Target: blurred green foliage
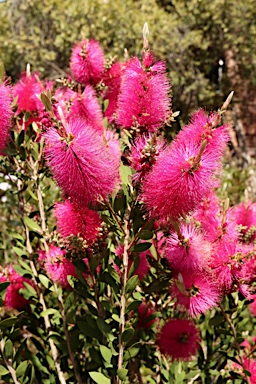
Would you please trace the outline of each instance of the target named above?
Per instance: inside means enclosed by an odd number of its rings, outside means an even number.
[[[16,78],[29,61],[33,70],[41,72],[43,76],[54,78],[68,71],[68,64],[72,45],[83,36],[98,39],[107,55],[122,57],[126,48],[131,56],[140,54],[142,47],[142,28],[146,21],[150,27],[149,43],[156,56],[167,61],[173,88],[173,104],[175,110],[181,110],[180,125],[187,122],[188,114],[198,107],[215,108],[221,105],[223,98],[229,93],[231,86],[226,74],[225,59],[227,50],[232,49],[242,79],[250,78],[255,83],[256,61],[256,10],[254,0],[245,0],[237,2],[236,0],[172,0],[113,0],[11,0],[0,4],[1,23],[0,28],[0,57],[4,62],[8,74]],[[220,59],[224,61],[222,81],[220,85],[218,71]]]

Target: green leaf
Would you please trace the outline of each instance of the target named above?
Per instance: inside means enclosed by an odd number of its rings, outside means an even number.
[[[215,316],[209,320],[209,325],[212,326],[216,326],[221,324],[221,322],[222,324],[224,320],[223,316],[219,315],[217,315]]]
[[[29,272],[21,267],[20,265],[14,265],[13,267],[16,272],[20,275],[23,276],[27,274],[30,274],[31,276],[31,272]]]
[[[40,234],[42,234],[42,231],[39,225],[31,219],[28,217],[24,217],[24,223],[32,230],[39,233]]]
[[[142,302],[143,301],[137,300],[135,300],[131,302],[128,306],[126,310],[126,313],[128,313],[134,310],[137,310],[138,308]]]
[[[120,380],[125,381],[127,379],[128,369],[123,368],[120,368],[117,370],[117,374],[120,379]]]
[[[6,289],[10,284],[10,282],[3,282],[5,283],[1,283],[0,286],[0,292],[5,291],[3,290],[7,290]]]
[[[112,317],[114,320],[120,323],[120,319],[118,315],[117,314],[113,314]]]
[[[121,338],[123,342],[127,342],[131,340],[133,337],[135,333],[134,329],[132,328],[127,328],[129,329],[125,329],[122,335],[122,338]]]
[[[37,297],[37,293],[35,289],[28,283],[27,282],[23,282],[23,284],[28,292],[29,292],[31,296],[36,297]]]
[[[50,309],[47,309],[41,312],[40,316],[43,317],[51,315],[53,315],[57,317],[61,317],[61,315],[59,311],[53,308],[48,308]]]
[[[97,372],[89,372],[90,377],[98,384],[111,384],[111,383],[110,379],[105,376],[101,373]]]
[[[117,214],[120,210],[120,212],[124,212],[126,205],[126,197],[123,192],[122,190],[121,192],[119,192],[115,199],[114,204],[114,210]]]
[[[109,104],[109,100],[107,99],[105,99],[103,103],[103,111],[104,113],[107,109]]]
[[[34,365],[40,370],[38,371],[41,371],[46,374],[49,374],[49,372],[47,368],[42,364],[37,356],[31,352],[27,352],[29,356],[29,358]]]
[[[25,373],[28,366],[28,361],[24,361],[20,363],[16,370],[16,374],[18,378],[23,376]]]
[[[13,357],[13,345],[11,340],[9,339],[5,342],[4,349],[4,353],[6,358],[8,359],[12,359]]]
[[[33,384],[34,383],[35,373],[35,369],[33,365],[31,365],[31,375],[30,384]]]
[[[21,249],[15,246],[13,248],[14,254],[15,252],[18,256],[22,256],[27,254],[26,253],[25,249]]]
[[[4,80],[5,75],[5,71],[4,64],[2,60],[0,60],[0,82],[1,84]]]
[[[135,245],[131,250],[133,252],[143,252],[147,250],[151,247],[152,244],[148,242],[143,242],[145,243],[140,243]]]
[[[112,353],[110,349],[103,345],[100,345],[100,351],[102,356],[107,363],[111,363]]]
[[[25,123],[26,122],[29,120],[30,116],[30,112],[26,111],[23,118]],[[24,138],[24,134],[22,137],[22,135],[19,136],[19,142],[18,140],[19,147],[23,142]],[[21,140],[20,138],[21,136]],[[22,138],[23,137],[23,140]]]
[[[21,266],[25,269],[31,274],[32,274],[32,270],[31,269],[27,263],[20,259],[19,260],[19,264],[21,264]]]
[[[251,372],[247,371],[249,370],[244,369],[243,371],[246,376],[251,377]]]
[[[145,288],[145,292],[149,294],[150,293],[155,292],[161,290],[166,287],[170,284],[170,276],[166,275],[165,276],[161,276],[161,277],[156,279]]]
[[[143,230],[142,232],[141,230],[140,236],[139,234],[140,239],[147,240],[151,239],[153,237],[153,233],[151,231],[147,230]]]
[[[133,276],[128,280],[126,285],[125,288],[125,292],[128,296],[129,295],[134,291],[136,287],[139,283],[139,279],[137,275],[136,275],[134,276]]]
[[[122,184],[126,184],[124,185],[130,184],[130,178],[132,174],[132,169],[129,167],[125,166],[122,162],[121,160],[120,169],[120,175]]]
[[[139,266],[140,262],[140,257],[137,255],[134,259],[134,260],[129,270],[128,277],[129,279],[132,275],[136,274],[136,272]]]
[[[5,376],[3,375],[9,374],[9,372],[4,366],[0,365],[0,377]]]
[[[9,318],[1,321],[0,324],[0,329],[3,330],[4,330],[12,326],[16,323],[17,319],[17,317],[11,317],[13,318]]]
[[[85,334],[87,336],[93,338],[95,338],[100,341],[102,340],[102,334],[98,328],[96,326],[94,327],[86,322],[82,321],[78,321],[77,324],[81,332]]]
[[[35,196],[34,192],[32,192],[29,188],[28,191],[31,197],[36,201],[38,201],[38,199],[36,195]]]
[[[103,334],[108,334],[111,330],[111,326],[104,321],[103,319],[99,318],[97,318],[96,322],[98,327]]]
[[[52,107],[51,102],[47,95],[43,93],[40,96],[41,100],[45,107],[48,111],[52,112]]]
[[[124,361],[127,361],[131,359],[137,355],[140,349],[139,347],[135,347],[133,346],[131,347],[125,352],[124,357]],[[136,346],[138,344],[137,342]]]
[[[48,289],[51,285],[52,285],[50,280],[45,275],[39,274],[39,276],[38,276],[40,281],[44,287]]]

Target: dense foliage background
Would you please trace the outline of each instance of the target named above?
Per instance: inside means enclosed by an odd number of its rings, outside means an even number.
[[[41,126],[31,111],[19,110],[16,98],[11,103],[15,113],[7,156],[0,156],[0,255],[3,267],[13,264],[16,273],[26,279],[17,290],[28,303],[24,308],[0,308],[0,376],[4,383],[40,384],[67,383],[174,383],[255,383],[255,316],[248,306],[250,302],[236,287],[224,297],[220,306],[211,307],[193,320],[201,335],[200,347],[195,358],[181,361],[166,357],[157,344],[160,329],[168,319],[178,317],[174,301],[170,296],[170,284],[174,284],[173,272],[165,259],[159,253],[158,223],[151,222],[145,214],[145,208],[139,198],[140,192],[132,181],[135,170],[128,167],[129,152],[135,143],[134,133],[123,133],[119,126],[104,119],[104,127],[118,133],[123,153],[120,169],[121,188],[92,208],[100,214],[102,222],[99,239],[89,251],[80,236],[66,239],[56,231],[56,218],[53,214],[54,203],[61,200],[61,193],[44,158],[45,138],[41,137]],[[104,0],[78,1],[38,0],[28,1],[10,0],[0,4],[0,58],[4,64],[7,75],[18,81],[27,64],[43,78],[53,80],[70,76],[69,62],[73,44],[83,37],[98,39],[111,66],[115,56],[124,61],[135,55],[141,57],[142,47],[141,35],[144,22],[148,22],[150,47],[157,57],[166,60],[168,76],[171,80],[173,110],[182,112],[166,127],[165,136],[170,142],[176,133],[188,120],[190,113],[200,107],[210,110],[218,109],[231,89],[235,89],[234,100],[224,118],[234,122],[236,130],[227,150],[221,182],[217,191],[220,201],[220,215],[224,224],[229,208],[243,201],[254,200],[253,162],[247,154],[248,147],[241,124],[246,120],[245,110],[249,110],[246,100],[255,90],[256,41],[255,6],[252,0],[237,3],[233,0],[192,1],[112,1]],[[48,252],[52,244],[68,251],[68,261],[74,262],[75,272],[68,279],[68,290],[56,282],[44,267],[42,250]],[[47,125],[60,128],[63,121],[54,108],[56,103],[55,91],[65,83],[55,82],[43,85],[42,109]],[[148,273],[140,280],[135,272],[142,253],[150,248],[153,258],[147,253]],[[129,274],[118,254],[119,246],[129,245],[131,261]],[[96,87],[101,114],[107,110],[108,103],[101,94],[102,89]],[[148,305],[150,317],[145,321],[144,312],[138,308],[142,303]],[[1,281],[0,289],[3,305],[8,284]],[[171,226],[161,223],[165,236],[170,236]],[[69,84],[79,95],[83,86]],[[13,271],[8,278],[16,283],[16,278]],[[243,364],[241,359],[252,361],[251,366]],[[251,226],[251,236],[254,236],[255,226]],[[120,354],[123,359],[120,369],[119,358]],[[26,77],[32,76],[28,68]],[[88,263],[81,262],[86,256]]]

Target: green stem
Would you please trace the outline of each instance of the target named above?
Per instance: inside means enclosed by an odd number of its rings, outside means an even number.
[[[241,351],[240,345],[237,339],[237,334],[234,326],[231,320],[227,314],[226,313],[221,303],[219,305],[222,313],[225,319],[229,325],[231,331],[233,335],[235,343],[235,347],[237,351],[241,366],[242,366],[243,370],[246,370],[244,363],[244,360]],[[248,384],[250,384],[250,380],[247,375],[245,375],[245,379]]]
[[[129,229],[129,222],[127,218],[124,223],[125,224],[124,231],[125,234],[124,243],[123,261],[122,280],[121,300],[120,307],[120,317],[119,340],[119,346],[118,365],[118,369],[121,369],[123,366],[124,348],[124,344],[122,340],[122,335],[124,331],[125,327],[125,318],[126,300],[126,296],[125,291],[128,275],[128,259],[129,237],[130,234]],[[117,384],[121,384],[121,380],[117,377]]]

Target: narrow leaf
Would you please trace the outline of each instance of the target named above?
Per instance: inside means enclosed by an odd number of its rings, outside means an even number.
[[[103,345],[100,345],[100,351],[102,356],[107,363],[111,363],[112,354],[110,349]]]
[[[111,384],[111,383],[110,379],[105,376],[101,373],[97,372],[89,372],[90,377],[98,384]]]
[[[137,275],[133,276],[128,280],[128,281],[125,288],[125,292],[128,296],[129,295],[134,291],[136,287],[139,283],[139,279]]]
[[[28,217],[24,217],[24,223],[32,230],[37,232],[41,234],[42,232],[42,231],[38,224]]]

